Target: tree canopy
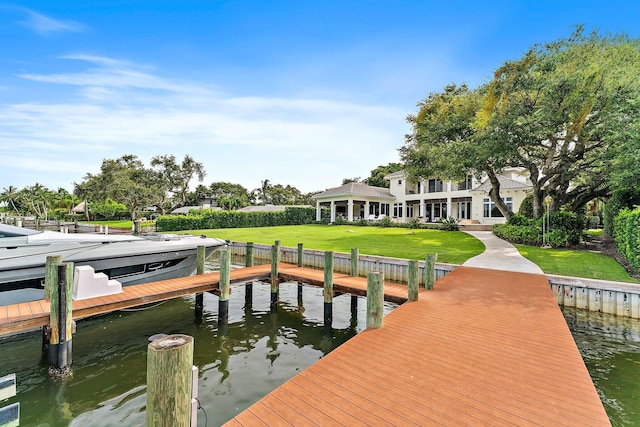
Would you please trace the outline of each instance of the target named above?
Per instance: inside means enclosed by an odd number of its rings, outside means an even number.
[[[407,117],[414,129],[399,152],[409,174],[415,178],[439,177],[445,179],[460,178],[470,171],[489,178],[492,185],[490,196],[507,219],[511,214],[502,202],[497,175],[507,166],[522,167],[527,171],[533,185],[534,215],[541,216],[543,198],[550,195],[552,211],[564,206],[577,211],[593,198],[611,194],[612,186],[624,180],[622,172],[629,165],[623,154],[633,146],[638,156],[638,114],[640,55],[640,43],[623,35],[603,36],[595,32],[586,35],[581,26],[570,37],[546,44],[534,46],[518,60],[506,62],[497,69],[491,81],[475,89],[462,85],[449,85],[442,92],[432,93],[418,105],[418,114]],[[632,168],[635,175],[640,167],[636,161]],[[617,181],[613,175],[616,170],[619,174]]]

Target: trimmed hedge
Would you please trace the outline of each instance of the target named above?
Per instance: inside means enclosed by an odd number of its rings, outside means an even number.
[[[160,232],[205,229],[228,228],[243,228],[309,224],[315,222],[315,208],[287,207],[284,211],[274,212],[251,212],[207,210],[197,211],[195,215],[181,216],[162,216],[157,219],[156,224],[156,230]]]
[[[584,216],[568,211],[552,212],[549,217],[549,231],[546,235],[549,244],[554,247],[567,247],[573,244],[578,244],[584,235],[585,220]],[[495,235],[510,242],[538,246],[542,245],[543,241],[542,226],[542,219],[531,219],[519,214],[515,214],[510,219],[507,224],[494,224],[493,231]]]
[[[622,209],[614,220],[613,232],[615,241],[618,248],[619,252],[625,259],[636,271],[640,271],[640,207],[632,211],[628,209]]]

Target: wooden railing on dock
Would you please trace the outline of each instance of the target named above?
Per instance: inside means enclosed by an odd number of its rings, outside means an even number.
[[[368,272],[380,272],[384,274],[385,280],[401,283],[408,283],[408,260],[404,259],[360,254],[358,258],[358,269],[360,277],[367,277]],[[302,266],[317,269],[324,269],[325,251],[305,249],[303,251]],[[334,252],[333,270],[340,273],[351,274],[351,253]],[[265,262],[270,262],[272,245],[253,243],[253,259]],[[288,247],[280,247],[281,262],[298,265],[298,248]],[[435,267],[435,280],[439,279],[455,269],[456,265],[437,263]],[[246,256],[246,242],[231,242],[230,246],[231,254],[238,256]],[[419,284],[424,286],[424,277],[425,261],[419,261]]]
[[[183,296],[206,292],[217,293],[221,275],[217,272],[181,278],[124,287],[122,293],[82,300],[73,301],[73,319],[80,319],[91,316],[158,302]],[[49,324],[49,303],[43,300],[0,307],[0,336],[34,329]],[[322,287],[324,271],[298,267],[294,265],[280,264],[278,268],[278,276],[281,281],[296,281]],[[247,268],[234,269],[230,271],[230,284],[240,284],[255,281],[269,281],[271,276],[271,265],[266,264]],[[351,293],[355,295],[366,295],[366,280],[337,273],[334,277],[334,291],[339,292]],[[405,302],[407,298],[407,287],[403,284],[385,283],[385,299],[397,303]]]

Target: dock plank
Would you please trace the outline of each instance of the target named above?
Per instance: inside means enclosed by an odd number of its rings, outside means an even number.
[[[437,282],[434,290],[420,289],[418,301],[405,303],[385,317],[384,328],[362,332],[264,397],[228,422],[227,426],[407,425],[590,426],[611,425],[545,276],[459,267]],[[215,292],[219,282],[219,273],[207,274],[125,287],[122,293],[74,302],[74,319],[203,292]],[[41,326],[48,323],[48,302],[36,302],[0,307],[0,335]],[[278,279],[323,286],[324,271],[281,264]],[[270,280],[270,264],[231,270],[231,284]],[[334,273],[334,291],[366,296],[366,278]],[[404,303],[407,299],[407,285],[385,282],[385,299]]]
[[[359,334],[269,394],[270,402],[288,402],[302,385],[314,396],[313,402],[317,409],[331,417],[340,410],[339,403],[351,396],[351,416],[366,421],[366,425],[381,425],[371,415],[379,417],[394,425],[418,424],[423,425],[529,425],[606,426],[610,424],[593,384],[545,277],[540,275],[460,267],[438,281],[434,290],[419,293],[418,301],[404,304],[385,317],[384,327]],[[335,281],[346,285],[356,278],[336,277]],[[380,404],[373,412],[367,402],[374,400]],[[284,418],[288,408],[284,404],[277,412]],[[312,281],[320,280],[317,273],[310,276]]]

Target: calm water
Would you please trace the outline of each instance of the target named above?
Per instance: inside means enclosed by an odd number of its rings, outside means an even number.
[[[253,305],[245,307],[245,286],[232,286],[228,330],[219,331],[217,321],[218,299],[214,296],[205,294],[205,310],[202,322],[194,322],[194,298],[177,299],[143,311],[122,312],[80,321],[73,342],[73,377],[65,380],[50,380],[47,375],[47,362],[42,358],[40,334],[34,332],[0,340],[0,374],[17,373],[18,396],[0,405],[17,401],[21,402],[21,426],[132,426],[145,424],[146,350],[149,336],[159,333],[183,333],[195,337],[194,364],[200,368],[199,395],[204,411],[199,411],[199,426],[212,426],[220,425],[363,329],[366,321],[366,302],[360,299],[357,319],[351,319],[350,296],[344,295],[334,299],[334,318],[332,334],[324,331],[322,288],[305,287],[302,306],[298,301],[296,283],[281,284],[280,302],[274,314],[269,305],[270,289],[268,284],[253,284]],[[565,317],[614,426],[640,426],[640,321],[564,308]],[[395,307],[388,303],[385,308],[387,313]]]
[[[218,298],[205,294],[205,309],[203,321],[198,324],[194,321],[194,298],[175,299],[155,308],[134,312],[120,312],[78,322],[78,330],[73,339],[73,377],[66,380],[48,380],[46,361],[41,358],[41,336],[35,332],[0,340],[1,375],[16,372],[18,384],[18,396],[7,403],[21,402],[21,426],[122,426],[145,425],[146,350],[149,336],[159,333],[184,333],[194,337],[194,364],[200,368],[199,398],[204,410],[199,411],[198,425],[205,426],[205,411],[208,426],[220,425],[365,328],[366,320],[366,302],[361,298],[357,318],[352,320],[349,294],[334,298],[333,332],[326,333],[323,326],[323,297],[321,288],[304,287],[303,305],[299,306],[296,283],[281,284],[280,299],[276,312],[272,313],[269,302],[270,285],[255,283],[253,287],[253,305],[245,307],[245,286],[233,286],[230,300],[229,325],[227,331],[219,331],[217,321]],[[394,308],[394,304],[385,304],[386,313]]]
[[[640,321],[632,319],[626,319],[599,313],[592,313],[574,309],[565,308],[563,311],[574,338],[592,378],[611,421],[614,426],[640,426]]]

